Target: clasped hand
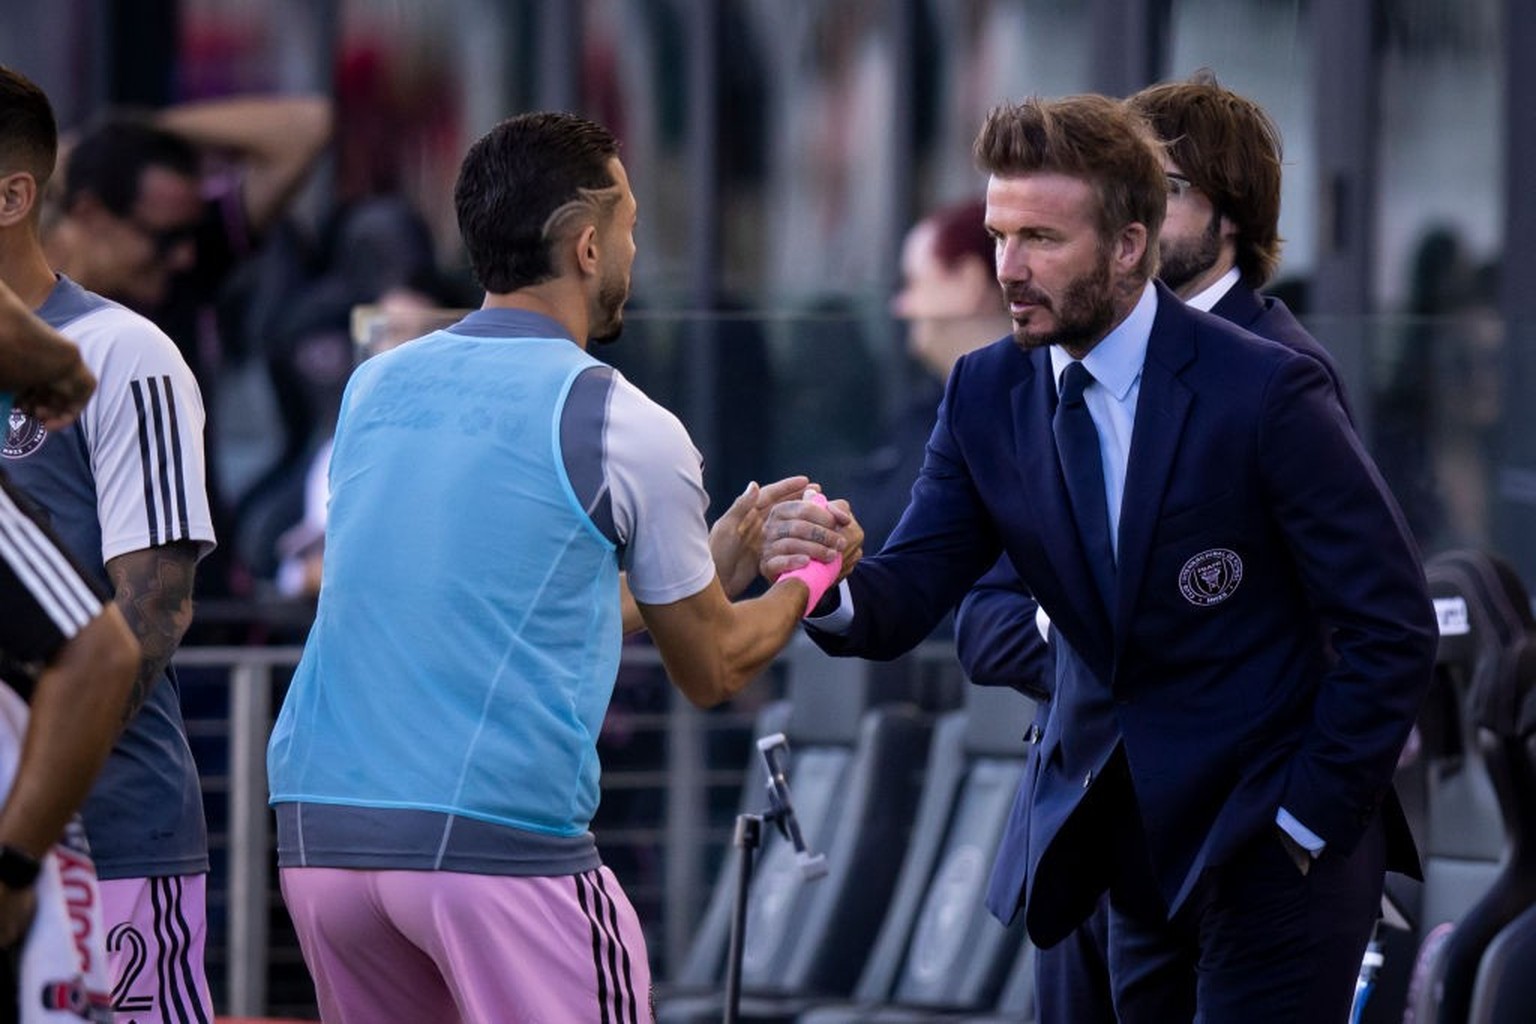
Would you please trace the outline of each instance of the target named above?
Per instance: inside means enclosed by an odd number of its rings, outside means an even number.
[[[850,573],[862,555],[864,532],[845,499],[832,500],[824,505],[802,497],[778,502],[769,511],[763,530],[764,538],[760,571],[766,579],[773,581],[786,572],[803,567],[812,560],[830,562],[841,559],[840,579]]]

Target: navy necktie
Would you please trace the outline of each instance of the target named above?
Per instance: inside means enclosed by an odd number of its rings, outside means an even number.
[[[1100,446],[1096,428],[1083,397],[1084,391],[1095,379],[1080,362],[1071,362],[1063,372],[1058,405],[1053,423],[1056,445],[1078,531],[1094,575],[1094,581],[1107,610],[1114,614],[1114,560]]]

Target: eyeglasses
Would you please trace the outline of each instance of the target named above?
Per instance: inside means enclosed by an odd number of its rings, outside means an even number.
[[[124,218],[152,244],[156,258],[165,259],[183,245],[195,242],[200,228],[199,223],[190,223],[158,228],[145,224],[134,216]]]
[[[1169,172],[1165,174],[1169,194],[1174,198],[1182,198],[1198,188],[1188,177],[1177,173]]]

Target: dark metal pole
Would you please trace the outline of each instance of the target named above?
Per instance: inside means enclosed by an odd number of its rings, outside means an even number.
[[[537,99],[539,107],[544,110],[574,112],[580,111],[581,21],[583,5],[575,0],[542,0],[537,7],[538,58]]]
[[[886,280],[882,282],[887,294],[896,294],[901,282],[901,247],[906,231],[922,212],[918,208],[916,167],[919,157],[916,129],[918,118],[917,105],[922,101],[916,90],[920,7],[918,0],[888,0],[886,11],[888,37],[890,41],[893,113],[889,163],[890,203],[883,216],[879,251],[886,255]],[[881,375],[884,418],[888,421],[907,405],[909,389],[908,370],[909,360],[905,358],[904,328],[888,320],[891,344],[877,364]]]
[[[1092,59],[1093,89],[1110,96],[1125,96],[1159,79],[1165,65],[1169,0],[1093,0],[1091,11]]]
[[[1361,317],[1372,310],[1371,268],[1375,247],[1379,105],[1379,60],[1374,0],[1338,0],[1313,6],[1315,118],[1319,217],[1318,255],[1309,298],[1310,313],[1327,317]]]
[[[689,326],[686,418],[693,440],[705,457],[706,468],[720,464],[716,393],[719,380],[718,328],[714,318],[720,300],[719,75],[721,27],[718,0],[694,0],[690,7],[688,71],[688,144],[687,157],[691,218],[689,224],[691,305],[697,316]]]
[[[729,935],[726,969],[723,1024],[736,1024],[739,1017],[744,940],[749,892],[755,854],[761,844],[763,816],[743,813],[737,817],[733,840],[739,858],[737,884]]]
[[[1536,177],[1536,133],[1531,132],[1531,111],[1536,94],[1536,7],[1527,0],[1506,0],[1503,5],[1505,206],[1504,240],[1501,258],[1500,306],[1505,330],[1503,350],[1504,402],[1499,473],[1495,483],[1496,539],[1499,549],[1507,553],[1528,580],[1536,571],[1536,544],[1531,525],[1536,516],[1536,413],[1524,399],[1536,386],[1536,287],[1536,248],[1527,243],[1536,229],[1536,194],[1529,186]]]

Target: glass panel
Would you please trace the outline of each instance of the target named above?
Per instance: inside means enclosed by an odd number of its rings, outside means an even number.
[[[1503,48],[1499,35],[1499,0],[1395,0],[1387,5],[1386,33],[1381,60],[1381,131],[1379,168],[1377,293],[1385,309],[1432,315],[1453,312],[1444,304],[1468,301],[1470,281],[1427,281],[1418,276],[1439,246],[1453,241],[1457,260],[1476,266],[1496,259],[1503,242],[1503,169],[1504,145]]]
[[[1221,84],[1259,103],[1279,127],[1284,144],[1280,235],[1285,241],[1282,263],[1275,283],[1286,287],[1311,273],[1316,255],[1316,165],[1312,127],[1314,97],[1310,31],[1304,0],[1172,0],[1167,78],[1181,79],[1204,67],[1213,70]]]
[[[971,160],[971,146],[987,112],[996,105],[1034,95],[1053,97],[1086,91],[1091,83],[1089,5],[1065,0],[974,0],[962,3],[932,0],[925,6],[932,29],[933,66],[919,81],[931,91],[936,120],[924,161],[931,169],[931,192],[937,200],[981,193],[985,183]]]

